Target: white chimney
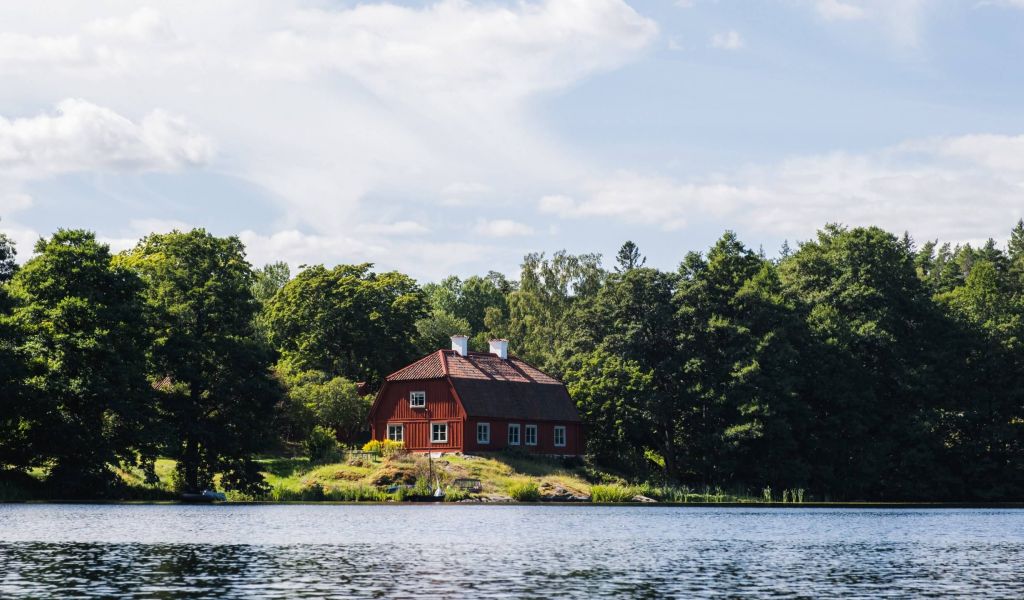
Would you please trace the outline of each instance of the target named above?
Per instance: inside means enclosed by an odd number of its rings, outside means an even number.
[[[451,335],[452,350],[454,350],[461,356],[465,357],[468,353],[468,336],[464,335]]]
[[[507,360],[508,356],[508,340],[504,339],[493,339],[489,341],[490,353],[494,354],[503,360]]]

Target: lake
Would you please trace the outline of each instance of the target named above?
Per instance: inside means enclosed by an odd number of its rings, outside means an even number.
[[[247,598],[312,597],[573,597],[649,598],[706,596],[851,597],[966,596],[992,598],[1024,598],[1024,511],[992,510],[757,509],[751,508],[428,505],[0,505],[0,597]]]

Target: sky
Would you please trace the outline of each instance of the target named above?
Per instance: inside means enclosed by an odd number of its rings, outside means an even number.
[[[749,246],[774,256],[782,243],[811,239],[824,224],[876,225],[923,240],[977,243],[991,237],[1003,241],[1024,210],[1024,0],[540,0],[500,1],[188,0],[142,3],[113,0],[6,0],[0,4],[0,229],[17,241],[21,260],[29,257],[34,241],[62,227],[90,229],[118,252],[148,233],[196,227],[242,238],[254,266],[281,259],[292,265],[370,262],[429,281],[496,270],[515,275],[526,252],[600,252],[609,263],[624,240],[636,241],[651,266],[674,270],[687,251],[706,249],[728,228]]]

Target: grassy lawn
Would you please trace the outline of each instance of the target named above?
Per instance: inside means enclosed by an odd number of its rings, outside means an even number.
[[[235,501],[267,500],[274,501],[403,501],[411,495],[428,495],[438,485],[447,492],[447,501],[470,500],[489,502],[507,502],[513,499],[610,502],[630,502],[639,495],[659,501],[704,503],[729,502],[755,502],[759,499],[729,495],[719,490],[693,490],[678,487],[630,486],[620,478],[580,462],[515,454],[477,455],[448,455],[430,460],[426,456],[409,454],[380,457],[355,454],[337,462],[314,464],[305,458],[265,457],[259,461],[270,491],[266,496],[252,497],[235,492],[228,492],[228,499]],[[172,500],[177,498],[174,489],[175,461],[159,458],[154,466],[159,481],[147,482],[143,471],[137,468],[115,469],[125,485],[122,500]],[[0,500],[46,499],[38,483],[46,473],[36,469],[19,480],[0,481]],[[477,479],[481,484],[480,492],[469,495],[452,486],[456,479]]]

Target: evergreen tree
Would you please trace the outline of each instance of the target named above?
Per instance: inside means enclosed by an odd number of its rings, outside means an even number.
[[[621,247],[617,254],[616,259],[617,263],[616,272],[622,273],[646,265],[646,258],[642,256],[637,245],[631,241],[627,241]]]

